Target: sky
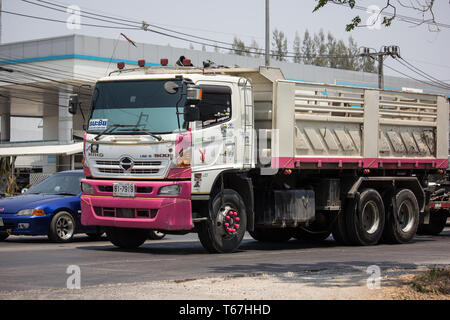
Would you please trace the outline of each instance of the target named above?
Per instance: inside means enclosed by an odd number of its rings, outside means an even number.
[[[427,25],[415,26],[396,20],[391,27],[377,29],[362,27],[350,32],[345,32],[345,26],[354,16],[359,15],[364,25],[372,14],[332,4],[316,12],[312,13],[316,0],[270,0],[270,20],[271,29],[277,28],[285,33],[289,42],[289,50],[293,52],[292,45],[296,31],[302,37],[306,29],[313,33],[323,29],[326,33],[330,32],[338,39],[348,40],[349,36],[353,37],[359,45],[378,49],[385,45],[396,45],[400,46],[402,56],[409,62],[438,79],[450,82],[450,63],[448,59],[450,51],[450,28],[443,28],[438,32],[430,32]],[[197,0],[183,1],[167,0],[163,1],[141,0],[114,1],[110,0],[44,0],[65,6],[76,5],[85,11],[138,21],[143,21],[179,31],[220,41],[231,42],[235,36],[249,44],[254,39],[263,49],[265,33],[265,0],[241,0],[213,1]],[[189,42],[174,39],[141,30],[121,30],[81,26],[80,30],[69,30],[64,23],[48,22],[2,13],[2,42],[6,43],[78,33],[117,39],[121,31],[134,41],[173,46],[185,48],[189,47]],[[3,0],[3,10],[67,21],[69,14],[52,10],[34,5],[21,0]],[[437,0],[434,9],[437,22],[450,24],[450,5],[448,0]],[[383,7],[387,0],[359,0],[356,4],[366,7],[373,5]],[[386,64],[413,76],[418,76],[403,67],[395,60],[388,58]],[[420,14],[416,11],[398,6],[398,14],[420,18]],[[104,24],[106,23],[81,17],[81,23]],[[386,69],[384,74],[397,75],[393,71]],[[194,48],[200,50],[201,46],[193,43]],[[40,0],[29,0],[36,3]],[[206,50],[212,51],[213,47]]]
[[[270,0],[270,20],[271,29],[277,28],[285,33],[289,42],[289,50],[293,51],[292,44],[297,31],[302,37],[306,29],[313,33],[323,29],[326,33],[330,31],[336,38],[346,40],[352,36],[359,45],[378,49],[385,45],[396,45],[400,46],[402,56],[408,61],[437,79],[450,81],[450,63],[448,59],[450,51],[450,28],[443,28],[438,32],[430,32],[427,25],[415,26],[396,20],[391,27],[377,29],[362,27],[350,32],[345,32],[345,26],[354,16],[360,15],[363,25],[372,14],[332,4],[314,13],[315,0]],[[232,42],[234,37],[240,38],[249,45],[252,40],[258,42],[260,47],[264,47],[265,23],[265,0],[229,0],[225,1],[203,0],[178,1],[130,0],[125,1],[109,0],[44,0],[65,6],[76,5],[82,10],[127,19],[146,22],[183,32],[220,41]],[[66,24],[31,19],[2,13],[2,42],[5,43],[58,36],[76,33],[117,39],[121,31],[134,41],[173,46],[185,48],[189,47],[189,42],[174,39],[141,30],[123,30],[99,28],[84,26],[79,30],[67,29]],[[37,6],[21,0],[3,0],[3,10],[25,14],[57,19],[65,21],[69,17],[68,13],[55,11]],[[448,0],[436,0],[435,9],[436,21],[446,24],[450,24],[450,5]],[[366,7],[373,5],[383,7],[387,0],[359,0],[357,4]],[[417,76],[401,66],[398,62],[388,57],[386,64],[413,76]],[[420,18],[420,14],[416,11],[398,6],[398,14]],[[96,21],[81,17],[81,23],[106,24],[100,21]],[[393,71],[386,69],[385,74],[396,75]],[[193,43],[195,49],[201,50],[201,46]],[[40,0],[28,0],[36,3]]]

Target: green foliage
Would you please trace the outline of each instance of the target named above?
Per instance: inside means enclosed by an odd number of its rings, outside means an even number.
[[[272,34],[273,38],[272,47],[274,47],[274,51],[273,49],[271,53],[275,55],[275,59],[281,61],[286,61],[286,57],[288,52],[287,43],[287,39],[283,31],[279,31],[275,29]]]

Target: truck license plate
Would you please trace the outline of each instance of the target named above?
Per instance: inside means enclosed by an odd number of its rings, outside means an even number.
[[[113,186],[113,196],[116,197],[134,197],[135,195],[135,187],[134,183],[123,183],[119,182],[121,183],[114,183]]]

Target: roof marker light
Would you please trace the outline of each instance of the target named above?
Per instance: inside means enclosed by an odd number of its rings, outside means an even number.
[[[144,67],[145,65],[145,60],[143,59],[139,60],[138,59],[138,63],[139,67]]]
[[[121,70],[125,67],[125,63],[123,62],[118,62],[117,64],[117,68]]]
[[[167,58],[164,58],[160,59],[160,64],[163,66],[167,66],[168,64],[168,59]]]

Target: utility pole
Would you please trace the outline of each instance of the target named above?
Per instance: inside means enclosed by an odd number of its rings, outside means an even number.
[[[269,66],[270,64],[270,32],[269,5],[269,0],[266,0],[266,14],[265,33],[265,66]]]
[[[364,57],[369,57],[375,59],[375,57],[378,61],[378,87],[380,90],[384,89],[384,76],[383,67],[384,57],[386,56],[390,56],[394,58],[400,57],[400,48],[397,46],[384,46],[381,48],[383,49],[378,52],[373,52],[371,48],[363,47],[359,56]]]

